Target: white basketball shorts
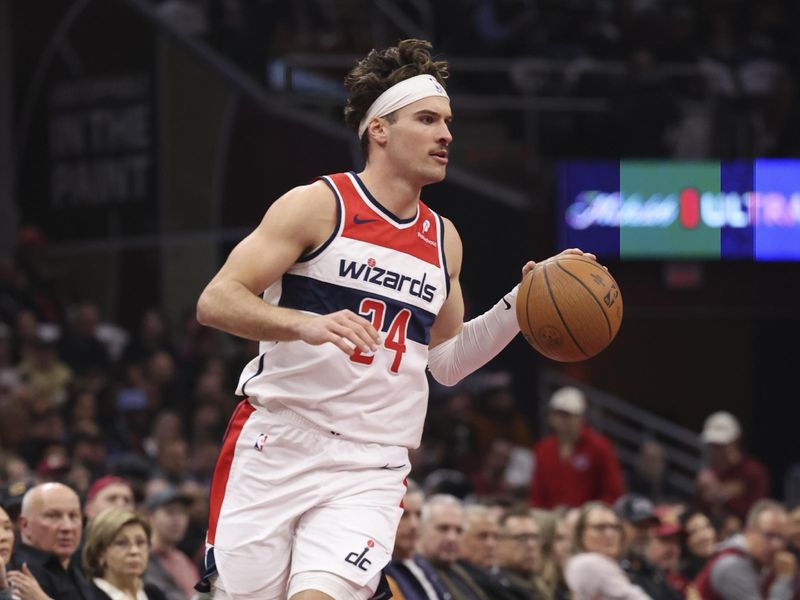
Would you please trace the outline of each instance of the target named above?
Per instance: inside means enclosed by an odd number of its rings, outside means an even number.
[[[229,424],[212,483],[207,547],[212,551],[220,586],[229,597],[239,599],[284,600],[290,575],[309,571],[331,572],[362,587],[373,580],[390,560],[410,466],[407,449],[350,441],[340,434],[321,430],[302,417],[286,409],[267,409],[244,400],[237,408]]]

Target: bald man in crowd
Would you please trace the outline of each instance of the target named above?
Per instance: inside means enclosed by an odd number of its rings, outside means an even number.
[[[46,595],[53,600],[90,600],[94,597],[90,586],[80,568],[80,558],[75,554],[80,544],[82,528],[82,513],[79,498],[76,492],[62,483],[43,483],[28,490],[23,498],[19,521],[21,537],[21,542],[15,551],[15,561],[19,564],[26,564]],[[8,575],[13,585],[17,577],[24,576],[18,571],[12,571]]]

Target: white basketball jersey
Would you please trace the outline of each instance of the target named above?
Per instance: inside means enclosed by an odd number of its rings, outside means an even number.
[[[353,440],[416,448],[419,444],[427,408],[428,388],[426,374],[430,329],[450,290],[444,254],[442,219],[420,201],[415,217],[400,220],[383,207],[364,186],[355,173],[343,173],[322,177],[337,198],[337,227],[327,242],[295,263],[281,279],[266,290],[263,299],[269,303],[321,315],[347,308],[369,320],[382,337],[376,353],[364,354],[357,350],[349,357],[331,343],[314,346],[300,341],[260,343],[260,354],[243,369],[236,394],[249,396],[256,405],[274,406],[275,401],[318,426]]]

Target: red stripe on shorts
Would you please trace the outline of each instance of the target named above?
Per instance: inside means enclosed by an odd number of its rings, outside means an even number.
[[[207,538],[207,543],[214,545],[217,524],[226,489],[237,441],[246,422],[255,409],[246,398],[238,405],[230,419],[225,435],[221,451],[216,464],[211,484],[209,508],[209,524]]]

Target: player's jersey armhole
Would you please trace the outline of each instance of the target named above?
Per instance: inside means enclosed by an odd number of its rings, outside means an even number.
[[[261,353],[259,357],[259,364],[257,369],[247,380],[242,383],[241,388],[241,393],[239,395],[247,397],[246,386],[252,380],[259,376],[263,372],[264,368],[265,357],[265,353]]]
[[[449,297],[450,289],[450,281],[449,272],[447,268],[445,245],[445,228],[443,219],[438,213],[434,212],[439,225],[440,233],[439,243],[440,249],[440,262],[444,275],[445,280],[446,298]]]
[[[307,262],[321,255],[339,234],[343,226],[343,201],[336,187],[327,175],[319,178],[332,190],[336,203],[336,224],[332,233],[323,243],[316,248],[298,258],[298,262]]]

